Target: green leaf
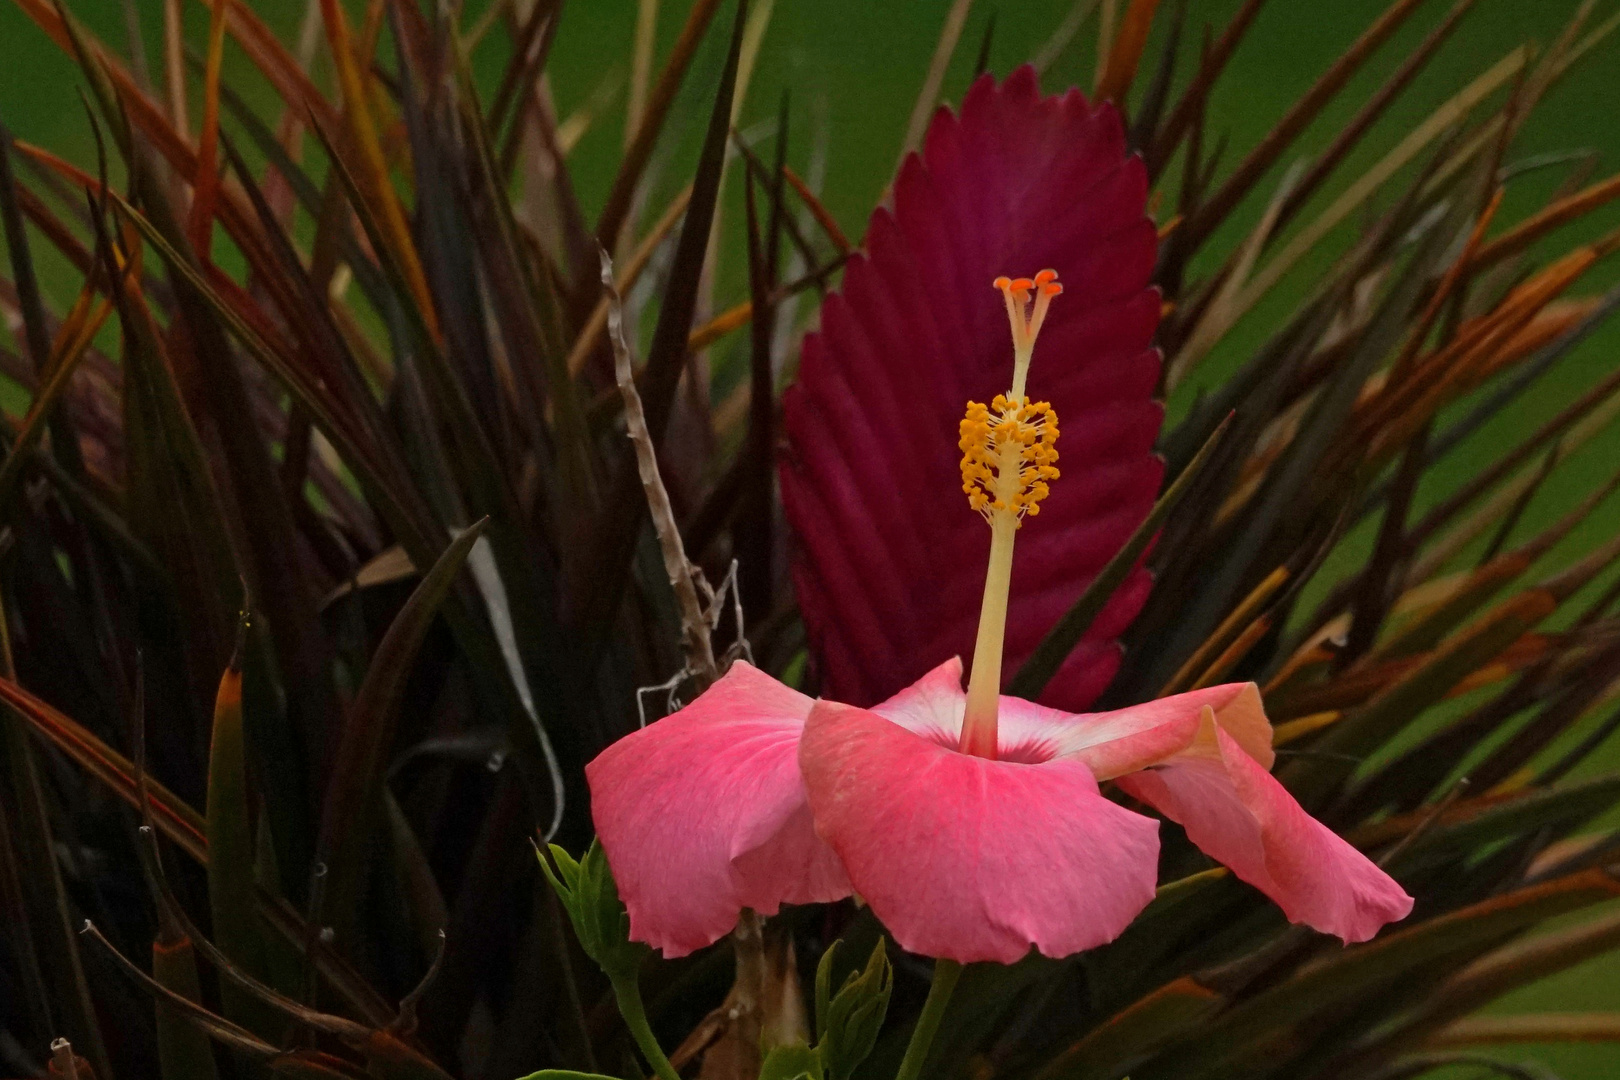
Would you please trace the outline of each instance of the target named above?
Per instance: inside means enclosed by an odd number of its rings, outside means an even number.
[[[1066,961],[1056,961],[1035,952],[1010,965],[984,963],[965,965],[929,1048],[922,1075],[929,1077],[949,1066],[958,1066],[955,1076],[969,1075],[959,1067],[1008,1023],[1015,1023],[1019,1010],[1048,989],[1056,990],[1066,976],[1072,976],[1076,966]],[[880,1041],[861,1073],[868,1076],[891,1050],[895,1054],[891,1070],[900,1060],[900,1054],[913,1033],[914,1025],[904,1022],[895,1024]]]
[[[1160,886],[1154,899],[1117,940],[1086,958],[1087,979],[1100,987],[1096,995],[1098,1010],[1112,1016],[1167,980],[1187,971],[1182,953],[1189,938],[1214,920],[1219,922],[1229,910],[1233,895],[1248,889],[1248,885],[1237,885],[1225,867],[1215,867]],[[1167,971],[1166,963],[1181,965]]]
[[[221,101],[251,141],[254,147],[283,178],[298,201],[313,217],[320,219],[322,208],[322,194],[308,174],[296,163],[264,119],[255,114],[243,99],[226,84],[220,86]],[[338,229],[336,242],[344,264],[354,273],[354,280],[373,307],[380,311],[384,308],[387,286],[376,263],[358,243],[349,228]],[[261,196],[230,137],[222,130],[221,142],[250,200],[257,202]],[[268,226],[264,229],[267,240],[275,243],[276,235]]]
[[[1551,595],[1539,588],[1512,597],[1454,636],[1414,670],[1382,691],[1363,707],[1337,723],[1311,749],[1315,757],[1297,760],[1280,772],[1280,779],[1308,807],[1320,800],[1352,772],[1357,762],[1430,706],[1439,701],[1466,676],[1495,657],[1519,637],[1553,612],[1557,605]]]
[[[758,1080],[823,1080],[824,1074],[821,1054],[817,1050],[800,1043],[775,1048],[765,1057]]]
[[[594,840],[582,859],[577,861],[558,845],[548,845],[556,867],[555,872],[543,853],[536,852],[543,873],[568,913],[582,948],[612,980],[633,980],[650,951],[647,945],[629,940],[629,919],[599,841]]]
[[[1195,593],[1185,600],[1173,592],[1175,616],[1137,680],[1149,688],[1162,685],[1261,576],[1279,563],[1270,550],[1299,532],[1302,524],[1301,501],[1309,499],[1312,486],[1320,482],[1324,462],[1351,416],[1364,381],[1398,342],[1409,315],[1456,228],[1450,219],[1461,215],[1455,210],[1443,224],[1433,223],[1420,235],[1415,252],[1385,294],[1343,363],[1330,373],[1301,418],[1298,431],[1271,467],[1242,512],[1243,527],[1208,561],[1198,566]],[[1378,261],[1377,256],[1400,240],[1421,216],[1416,192],[1389,214],[1383,226],[1350,257],[1347,273],[1330,286],[1330,303],[1317,314],[1331,314],[1350,294],[1358,277]],[[1162,581],[1157,593],[1166,596]]]
[[[1183,977],[1154,991],[1106,1021],[1050,1061],[1035,1074],[1036,1080],[1079,1080],[1110,1075],[1119,1064],[1175,1037],[1213,1013],[1223,1003],[1220,995],[1187,977]]]
[[[1400,0],[1371,25],[1363,35],[1332,64],[1276,124],[1218,190],[1201,205],[1195,218],[1186,225],[1186,244],[1197,247],[1226,218],[1307,126],[1342,89],[1360,67],[1420,4],[1422,0]]]
[[[316,856],[328,867],[323,910],[337,922],[346,924],[357,916],[368,843],[381,819],[380,789],[387,755],[393,744],[400,705],[419,649],[439,609],[457,579],[474,545],[484,533],[484,520],[467,529],[446,548],[398,613],[376,650],[350,709],[337,747],[322,816]]]
[[[636,190],[651,157],[655,144],[684,75],[709,24],[720,5],[720,0],[699,0],[689,12],[687,22],[649,98],[649,104],[623,158],[598,223],[597,236],[600,245],[609,249],[616,247],[621,227],[630,214]],[[732,42],[732,47],[714,115],[722,121],[720,132],[722,150],[729,123],[733,85],[735,81],[746,3],[739,3]],[[709,228],[709,216],[705,213],[700,231],[706,238]],[[683,337],[691,315],[688,311],[688,321],[682,324]],[[575,267],[575,273],[584,273],[584,268]]]
[[[1375,655],[1379,660],[1414,656],[1436,648],[1444,638],[1463,624],[1530,565],[1531,559],[1515,552],[1500,556],[1468,573],[1450,597],[1402,625],[1380,642]]]
[[[521,1080],[619,1080],[619,1078],[606,1076],[602,1074],[556,1069],[549,1069],[536,1072],[519,1079]]]
[[[158,1054],[163,1080],[213,1080],[217,1075],[217,1068],[208,1036],[160,998],[155,1004]],[[161,937],[154,940],[152,948],[152,973],[155,981],[172,992],[193,1002],[202,1001],[194,948],[189,938],[181,937],[165,942]]]
[[[817,1026],[821,1033],[817,1048],[829,1080],[847,1080],[872,1051],[886,1016],[893,988],[893,971],[887,957],[884,939],[880,937],[863,969],[848,976],[839,991],[822,1008],[823,972],[830,974],[831,949],[818,968],[817,983]]]
[[[1620,382],[1620,371],[1606,377],[1496,461],[1470,476],[1466,482],[1431,509],[1413,529],[1412,541],[1416,544],[1435,533],[1465,507],[1508,476],[1535,451],[1571,429],[1572,425],[1601,405]],[[1516,376],[1490,393],[1461,418],[1442,430],[1432,442],[1426,457],[1430,465],[1444,457],[1525,392],[1620,307],[1620,287],[1609,289],[1587,317],[1541,350],[1534,359],[1523,365]],[[1367,512],[1381,500],[1385,490],[1376,486],[1358,509],[1358,516]]]
[[[841,940],[836,938],[828,946],[818,964],[814,988],[814,1011],[815,1031],[818,1041],[825,1034],[829,1009],[832,997],[831,987],[833,962]]]
[[[1342,1009],[1359,999],[1374,999],[1435,962],[1449,965],[1538,922],[1614,897],[1620,889],[1604,871],[1592,870],[1510,892],[1383,936],[1368,944],[1331,954],[1286,980],[1226,1010],[1214,1023],[1195,1030],[1170,1050],[1155,1056],[1151,1066],[1137,1070],[1138,1080],[1202,1080],[1250,1073],[1236,1064],[1246,1061],[1294,1026],[1326,1011]]]
[[[239,633],[237,650],[221,679],[216,699],[210,750],[206,810],[208,846],[208,886],[213,939],[220,949],[247,973],[265,982],[264,946],[257,915],[256,852],[249,816],[242,704],[242,654],[247,628],[245,620]],[[279,1036],[282,1024],[267,1016],[261,1005],[238,988],[227,983],[220,990],[227,1017],[271,1041]]]
[[[69,51],[84,73],[99,107],[111,129],[117,146],[127,162],[132,148],[131,133],[127,116],[119,101],[117,91],[100,56],[98,45],[77,18],[69,12],[61,0],[53,0],[56,14],[69,41]]]
[[[1489,808],[1462,821],[1431,829],[1397,857],[1389,869],[1403,875],[1467,856],[1503,839],[1545,828],[1562,831],[1604,812],[1620,801],[1620,775],[1609,775],[1555,789],[1533,791],[1524,796]]]
[[[1620,915],[1613,914],[1509,944],[1479,959],[1439,984],[1425,999],[1416,1016],[1388,1036],[1408,1048],[1426,1040],[1438,1029],[1446,1028],[1510,991],[1559,972],[1620,947]]]

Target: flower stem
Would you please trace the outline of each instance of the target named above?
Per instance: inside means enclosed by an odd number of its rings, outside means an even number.
[[[660,1047],[648,1023],[640,991],[638,978],[633,975],[612,977],[611,982],[619,1010],[634,1040],[653,1070],[661,1080],[681,1080],[676,1071]]]
[[[938,959],[936,963],[929,993],[896,1076],[896,1080],[918,1080],[949,1001],[962,970],[962,964],[946,959]]]

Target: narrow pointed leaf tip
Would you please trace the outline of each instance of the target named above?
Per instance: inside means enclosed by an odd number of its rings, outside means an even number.
[[[1066,293],[1046,318],[1028,393],[1051,406],[1065,422],[1064,483],[1041,505],[1042,527],[1024,538],[1013,575],[1005,654],[1007,671],[1018,667],[1151,509],[1163,468],[1152,450],[1163,416],[1154,396],[1160,360],[1152,346],[1160,300],[1149,284],[1158,239],[1145,211],[1147,177],[1140,159],[1128,155],[1121,120],[1112,105],[1093,106],[1078,90],[1042,97],[1033,68],[1023,67],[999,84],[987,75],[973,84],[958,113],[939,111],[919,152],[905,159],[894,187],[893,206],[871,216],[864,253],[850,259],[841,290],[825,300],[820,330],[805,339],[798,381],[783,401],[789,454],[780,471],[784,509],[797,537],[793,579],[827,696],[863,706],[879,701],[922,676],[944,656],[971,653],[990,535],[962,500],[956,448],[964,401],[988,401],[1007,388],[1008,318],[984,287],[1005,273],[1050,266],[1062,277]],[[1121,660],[1116,640],[1146,599],[1150,580],[1140,568],[1129,576],[1045,689],[1043,700],[1068,709],[1082,708],[1108,685]]]

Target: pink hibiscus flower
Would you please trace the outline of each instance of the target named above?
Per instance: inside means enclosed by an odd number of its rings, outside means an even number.
[[[587,767],[597,830],[629,913],[631,936],[678,957],[729,932],[744,906],[772,915],[781,904],[830,901],[858,891],[904,949],[959,962],[1015,962],[1033,948],[1056,958],[1100,945],[1119,935],[1155,895],[1159,824],[1104,797],[1098,785],[1108,780],[1182,825],[1193,842],[1276,901],[1288,917],[1355,943],[1409,913],[1413,899],[1362,854],[1310,817],[1270,774],[1272,732],[1255,685],[1230,683],[1099,715],[1069,713],[998,694],[1014,545],[1026,517],[1036,515],[1058,476],[1055,412],[1024,394],[1034,343],[1059,283],[1047,270],[1032,279],[998,279],[1014,334],[1013,386],[988,407],[971,402],[960,426],[962,489],[992,530],[971,681],[964,693],[960,660],[949,660],[897,695],[869,710],[808,698],[742,662],[686,708],[612,745]]]
[[[1289,918],[1356,943],[1410,912],[1412,899],[1363,855],[1306,814],[1270,774],[1270,730],[1253,683],[1218,686],[1108,713],[1072,714],[1001,696],[995,759],[959,752],[965,704],[960,661],[953,659],[870,711],[805,697],[741,661],[691,705],[612,745],[587,767],[596,825],[631,920],[631,936],[678,958],[728,934],[744,907],[774,915],[780,905],[832,901],[858,891],[906,950],[955,960],[1013,962],[1034,947],[1054,958],[1100,945],[1117,936],[1155,895],[1158,823],[1103,797],[1098,782],[1107,779],[1181,824],[1197,845],[1276,901]]]

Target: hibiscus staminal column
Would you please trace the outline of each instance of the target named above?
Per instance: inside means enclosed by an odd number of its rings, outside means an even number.
[[[1043,270],[1032,278],[997,278],[993,284],[1004,296],[1014,343],[1014,369],[1011,388],[989,405],[970,401],[960,426],[963,486],[971,507],[985,517],[991,529],[992,540],[960,742],[962,752],[988,758],[997,757],[997,719],[1010,582],[1015,539],[1025,517],[1039,513],[1039,503],[1049,494],[1048,482],[1058,477],[1056,442],[1059,433],[1056,414],[1047,402],[1030,402],[1025,395],[1027,376],[1035,342],[1052,299],[1063,291],[1053,270]]]
[[[991,760],[998,757],[998,717],[1003,650],[1015,539],[1025,517],[1039,513],[1039,504],[1049,493],[1048,482],[1057,478],[1057,418],[1049,403],[1028,401],[1025,390],[1034,344],[1051,301],[1062,289],[1053,270],[1043,270],[1033,278],[997,278],[993,284],[1004,296],[1014,343],[1014,369],[1011,387],[988,405],[970,401],[960,427],[961,471],[970,506],[987,519],[993,537],[959,744],[960,752]],[[962,967],[958,962],[940,956],[936,962],[930,991],[895,1080],[918,1080]]]

